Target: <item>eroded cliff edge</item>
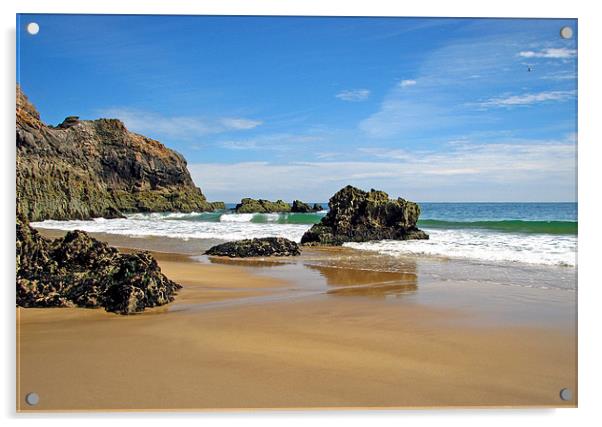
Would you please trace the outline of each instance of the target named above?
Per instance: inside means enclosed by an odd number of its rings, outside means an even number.
[[[117,217],[131,212],[206,211],[223,208],[223,204],[208,202],[200,189],[194,185],[184,157],[155,140],[129,131],[121,121],[115,119],[79,120],[75,117],[68,118],[64,123],[56,127],[46,125],[40,119],[39,113],[19,87],[17,88],[16,123],[16,182],[17,212],[30,221],[39,221],[47,219],[87,219],[95,217]]]

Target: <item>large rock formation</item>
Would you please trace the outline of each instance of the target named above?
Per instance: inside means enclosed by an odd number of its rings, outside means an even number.
[[[123,314],[130,314],[142,311],[147,307],[159,306],[171,302],[176,292],[181,286],[165,277],[153,257],[147,252],[124,254],[104,243],[90,237],[86,233],[79,231],[68,232],[64,237],[53,241],[44,238],[23,219],[18,217],[16,233],[16,271],[17,305],[24,307],[70,307],[74,306],[94,308],[103,307],[108,311]]]
[[[418,204],[403,199],[391,200],[385,192],[374,190],[366,192],[351,186],[347,186],[334,194],[329,202],[329,211],[320,223],[314,225],[302,236],[301,243],[307,245],[340,245],[346,242],[358,242],[389,239],[396,240],[421,239],[428,239],[428,235],[416,227],[420,211]]]
[[[179,154],[167,148],[157,141],[128,131],[122,122],[115,119],[81,120],[74,116],[67,117],[58,127],[47,126],[40,119],[39,113],[17,86],[16,127],[17,162],[16,174],[17,211],[29,220],[35,221],[47,219],[87,219],[93,217],[119,217],[121,213],[159,211],[204,211],[223,208],[223,204],[211,204],[194,184],[188,171],[185,159]]]
[[[208,255],[235,257],[252,257],[275,256],[293,256],[300,255],[300,250],[297,243],[286,238],[274,237],[262,238],[248,239],[230,242],[214,246],[204,253]]]
[[[235,210],[238,213],[264,213],[287,212],[291,212],[291,206],[287,203],[281,200],[277,200],[276,202],[268,201],[270,200],[260,199],[256,200],[251,198],[243,198],[240,203],[236,205]]]

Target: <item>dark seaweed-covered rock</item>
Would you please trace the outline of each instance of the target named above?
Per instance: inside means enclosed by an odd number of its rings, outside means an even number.
[[[187,168],[186,160],[178,153],[169,149],[157,141],[129,131],[122,122],[116,119],[81,120],[75,116],[67,117],[60,125],[53,127],[43,123],[36,108],[31,104],[21,89],[17,86],[16,121],[16,181],[17,211],[30,221],[39,221],[47,219],[87,219],[95,217],[120,217],[122,213],[179,211],[184,212],[213,210],[224,206],[209,203],[199,188],[195,186]]]
[[[291,212],[300,213],[308,213],[315,212],[319,211],[323,209],[321,205],[317,204],[315,204],[312,206],[299,200],[295,200],[292,205]]]
[[[252,257],[275,256],[293,256],[300,255],[300,250],[297,243],[286,238],[274,237],[262,238],[248,239],[230,242],[214,246],[204,253],[210,255],[234,257]]]
[[[123,314],[130,314],[142,311],[146,308],[163,305],[171,301],[180,286],[163,275],[155,259],[147,252],[124,254],[102,242],[92,238],[82,231],[70,231],[62,238],[51,241],[40,236],[38,232],[30,227],[23,218],[17,217],[16,249],[17,305],[25,307],[63,307],[74,306],[94,308],[103,307],[108,311]]]
[[[236,205],[235,210],[238,213],[266,213],[287,212],[291,212],[291,206],[287,203],[281,200],[277,200],[276,202],[268,201],[270,200],[260,199],[256,200],[251,198],[243,198],[240,203]]]
[[[299,200],[294,200],[292,205],[291,212],[300,213],[307,213],[312,212],[312,208],[307,204]]]
[[[366,192],[351,186],[347,186],[334,194],[329,202],[329,212],[319,223],[312,226],[302,237],[301,243],[305,245],[340,245],[346,242],[358,242],[389,239],[394,240],[427,239],[429,235],[415,227],[421,210],[417,204],[403,199],[391,200],[385,192],[373,190]]]

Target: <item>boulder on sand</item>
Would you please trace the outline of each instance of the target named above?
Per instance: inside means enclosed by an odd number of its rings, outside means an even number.
[[[103,307],[108,311],[123,314],[131,314],[142,311],[146,308],[163,305],[173,300],[174,295],[181,286],[163,275],[155,259],[147,252],[125,254],[112,247],[89,236],[83,231],[69,231],[64,237],[52,241],[44,238],[21,218],[17,218],[16,243],[16,283],[17,305],[24,307],[70,307],[74,306],[94,308]]]
[[[270,237],[266,238],[261,238],[247,239],[229,242],[214,246],[204,253],[208,255],[235,257],[252,257],[275,256],[293,256],[300,255],[300,250],[297,243],[288,239],[279,237]]]
[[[352,186],[346,186],[333,195],[329,202],[329,211],[320,223],[314,225],[302,236],[301,243],[305,245],[341,245],[346,242],[359,242],[388,239],[393,240],[428,239],[428,235],[416,227],[420,211],[418,204],[399,198],[395,200],[390,199],[386,192],[371,189],[368,193]]]

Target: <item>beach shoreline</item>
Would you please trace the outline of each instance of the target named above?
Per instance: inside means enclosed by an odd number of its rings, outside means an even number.
[[[164,274],[184,286],[172,303],[131,316],[120,316],[97,309],[69,308],[18,308],[18,411],[259,409],[368,407],[375,408],[449,406],[574,407],[577,401],[575,292],[571,290],[504,286],[494,283],[438,279],[433,271],[456,263],[442,260],[393,259],[395,268],[379,272],[374,265],[386,265],[383,257],[344,248],[305,248],[301,257],[248,260],[209,258],[196,253],[153,252]],[[106,241],[122,248],[137,245],[137,241],[118,236],[103,236]],[[37,407],[26,406],[22,394],[34,389],[41,397]],[[564,403],[557,393],[566,386],[575,391],[574,399]],[[58,237],[62,232],[38,230],[47,237]]]

